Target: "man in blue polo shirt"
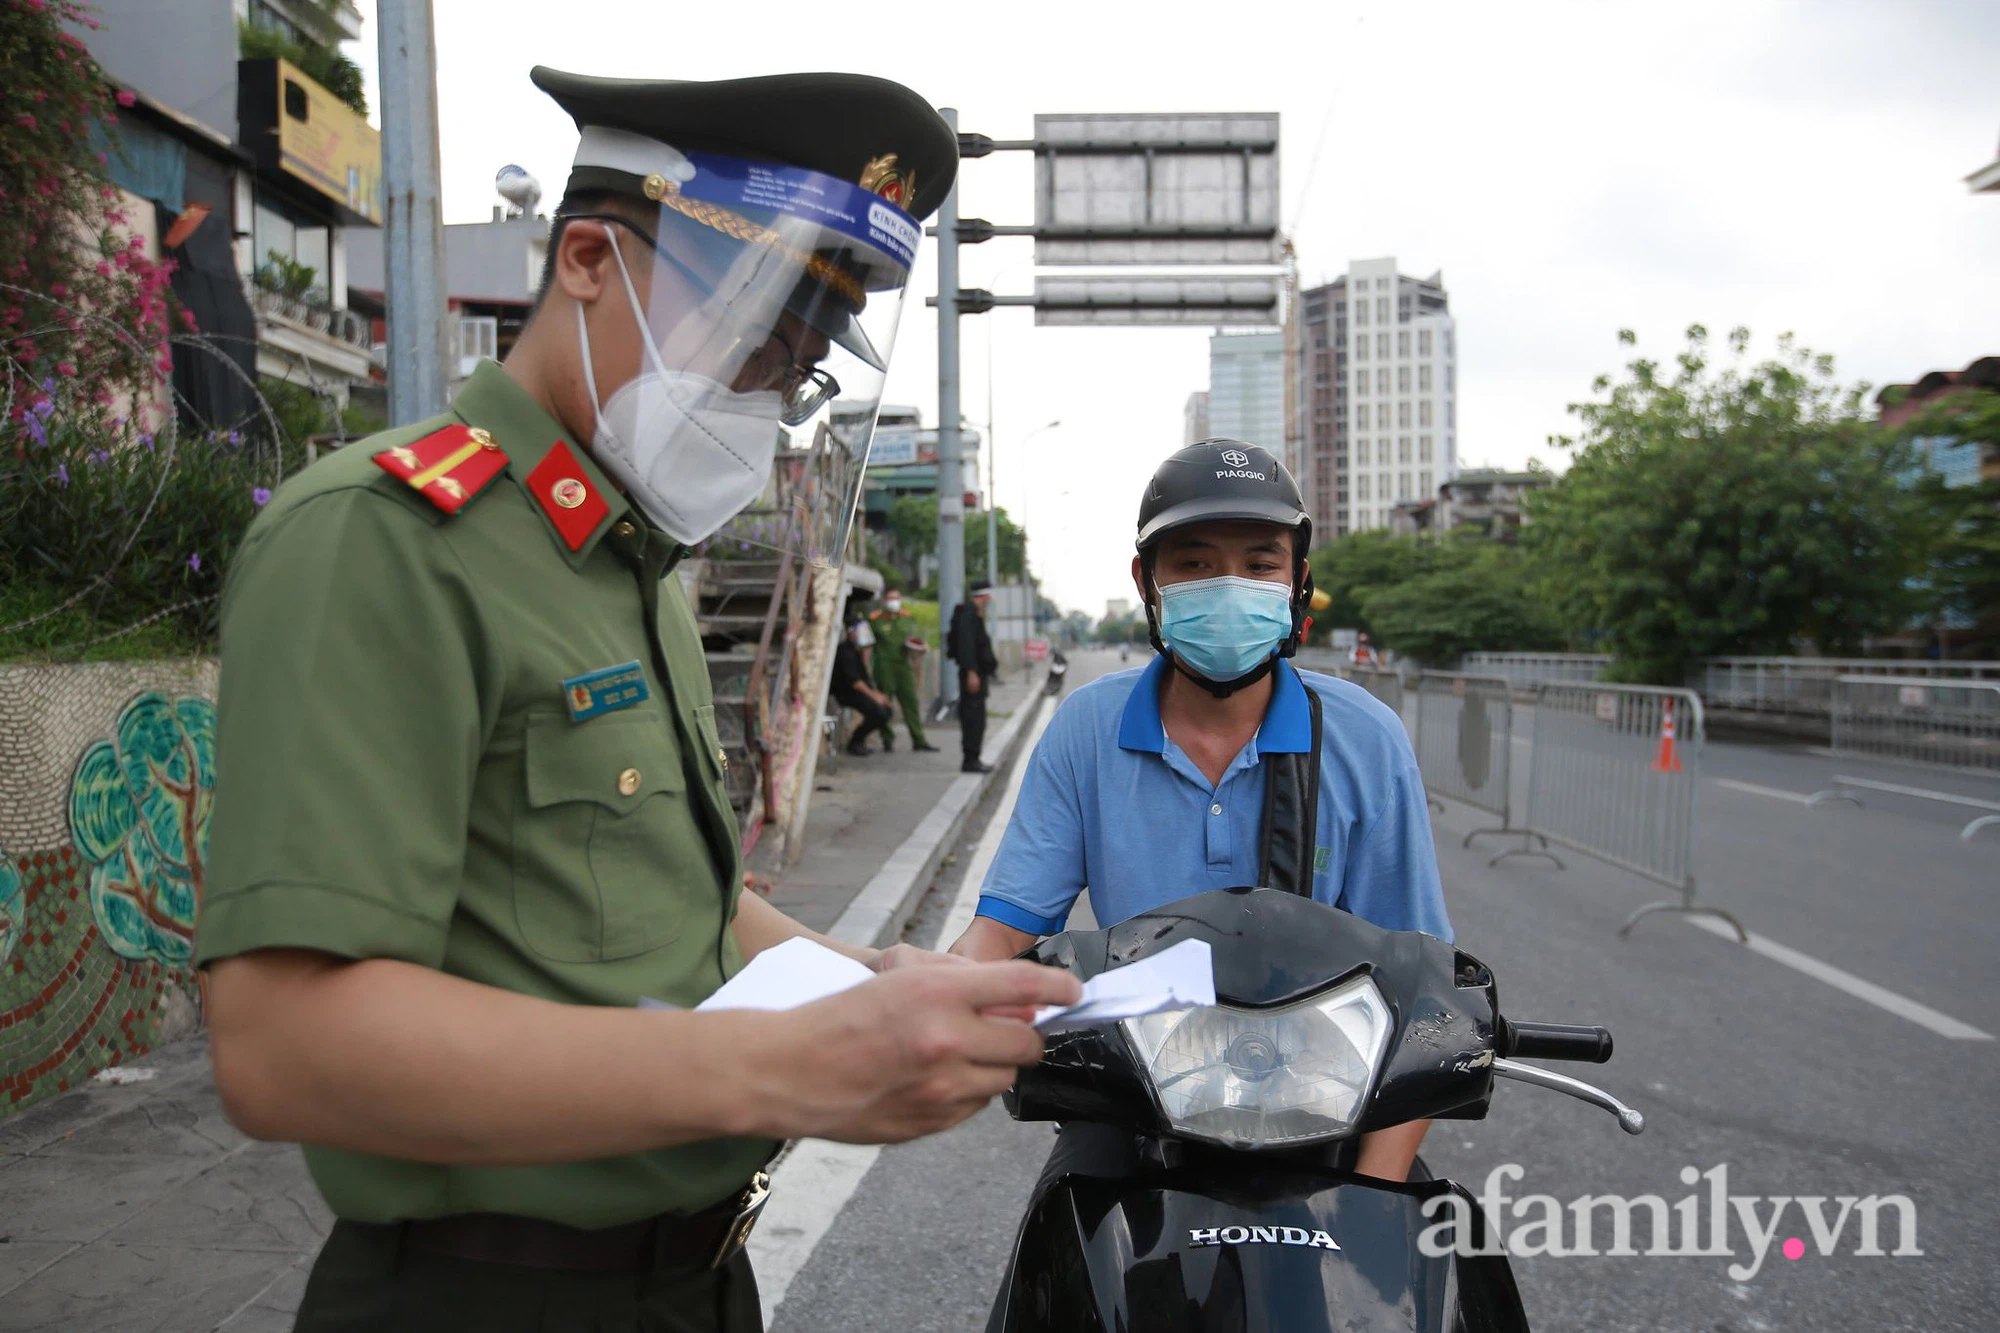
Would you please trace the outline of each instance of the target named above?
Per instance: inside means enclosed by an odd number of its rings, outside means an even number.
[[[1390,930],[1420,930],[1450,940],[1421,779],[1401,719],[1365,691],[1347,682],[1291,666],[1311,592],[1306,562],[1312,527],[1294,479],[1267,450],[1238,441],[1212,440],[1181,450],[1160,465],[1141,504],[1133,572],[1159,656],[1145,669],[1120,672],[1083,686],[1062,705],[1031,756],[1012,819],[983,887],[977,915],[952,952],[980,959],[1007,959],[1061,928],[1075,899],[1087,887],[1096,919],[1108,925],[1196,892],[1266,882],[1267,756],[1314,753],[1312,692],[1319,701],[1319,763],[1313,835],[1293,887]],[[1405,1179],[1428,1123],[1418,1122],[1364,1136],[1355,1169],[1384,1179]]]

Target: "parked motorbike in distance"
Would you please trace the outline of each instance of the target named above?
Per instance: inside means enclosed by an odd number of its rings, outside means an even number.
[[[1045,684],[1045,692],[1051,696],[1058,696],[1063,688],[1068,667],[1067,657],[1059,650],[1052,650],[1051,657]]]
[[[1641,1132],[1644,1118],[1607,1093],[1560,1074],[1516,1062],[1519,1057],[1605,1062],[1613,1044],[1605,1028],[1516,1023],[1500,1015],[1493,973],[1470,954],[1425,933],[1385,931],[1340,909],[1274,889],[1235,889],[1195,895],[1104,930],[1056,934],[1028,955],[1086,978],[1196,938],[1211,944],[1218,1004],[1051,1036],[1042,1063],[1022,1072],[1004,1100],[1014,1118],[1115,1127],[1116,1158],[1044,1182],[1024,1218],[991,1328],[1016,1333],[1335,1333],[1525,1333],[1529,1326],[1505,1255],[1465,1252],[1486,1247],[1487,1222],[1465,1187],[1418,1171],[1402,1185],[1352,1173],[1360,1135],[1418,1119],[1483,1119],[1498,1076],[1564,1092],[1613,1112],[1629,1133]],[[1428,1227],[1455,1214],[1470,1221],[1469,1243],[1432,1258],[1418,1241]],[[1459,1201],[1425,1216],[1425,1202],[1449,1193]]]

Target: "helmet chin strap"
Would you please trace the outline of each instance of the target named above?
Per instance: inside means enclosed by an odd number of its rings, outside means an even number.
[[[1278,659],[1277,652],[1267,657],[1248,672],[1226,682],[1213,681],[1188,667],[1177,655],[1169,652],[1168,657],[1176,671],[1197,686],[1218,699],[1226,698],[1239,690],[1254,684],[1272,672]]]

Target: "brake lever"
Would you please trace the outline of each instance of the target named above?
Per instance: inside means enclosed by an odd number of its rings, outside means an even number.
[[[1614,1114],[1621,1128],[1629,1135],[1641,1134],[1646,1126],[1643,1113],[1627,1106],[1611,1094],[1567,1075],[1496,1056],[1490,1064],[1495,1075],[1572,1096]]]

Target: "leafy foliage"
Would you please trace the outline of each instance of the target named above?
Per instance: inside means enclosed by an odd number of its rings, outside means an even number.
[[[150,390],[153,373],[170,370],[165,343],[174,309],[168,281],[173,265],[152,260],[142,237],[125,233],[126,219],[104,171],[110,154],[120,151],[116,133],[118,106],[132,104],[131,93],[116,92],[67,24],[95,29],[97,22],[77,0],[10,0],[0,31],[0,417],[18,426],[29,406],[33,387],[46,377],[89,385],[88,401],[105,410]],[[93,140],[93,130],[102,133],[103,150]]]
[[[360,68],[336,48],[294,41],[287,34],[246,21],[239,21],[239,56],[244,59],[278,58],[289,62],[364,117],[368,111],[364,79]]]
[[[1573,464],[1555,485],[1528,497],[1523,543],[1539,562],[1539,585],[1563,624],[1577,631],[1601,629],[1619,678],[1678,684],[1693,661],[1709,655],[1788,653],[1807,640],[1828,653],[1856,652],[1866,636],[1901,627],[1918,607],[1913,587],[1928,552],[1923,507],[1907,484],[1910,449],[1863,417],[1862,387],[1844,388],[1834,380],[1832,360],[1780,339],[1777,358],[1750,364],[1747,330],[1731,331],[1728,364],[1712,365],[1707,331],[1696,325],[1670,368],[1643,357],[1630,361],[1618,383],[1600,376],[1597,400],[1571,405],[1582,424],[1580,436],[1555,441],[1577,452]]]
[[[1545,603],[1535,593],[1525,560],[1514,546],[1473,534],[1428,544],[1429,569],[1401,581],[1364,587],[1359,592],[1363,617],[1377,644],[1420,662],[1442,666],[1454,664],[1471,651],[1545,651],[1563,648],[1563,639]]]
[[[1326,609],[1314,614],[1316,629],[1323,631],[1332,627],[1355,628],[1374,634],[1376,629],[1363,602],[1368,591],[1394,586],[1431,572],[1436,560],[1435,544],[1373,528],[1333,539],[1312,551],[1308,558],[1315,586],[1332,600]]]
[[[901,496],[893,502],[888,515],[887,534],[892,550],[892,562],[914,586],[921,558],[936,554],[937,508],[935,496]],[[987,569],[985,512],[966,513],[963,526],[966,579],[987,578],[1000,583],[1024,578],[1027,564],[1027,536],[1002,507],[997,512],[996,544],[1001,574],[996,579]],[[934,595],[935,582],[924,586]]]
[[[43,610],[0,622],[0,656],[71,655],[91,642],[55,638],[64,627],[116,629],[171,621],[173,642],[203,646],[212,643],[224,572],[252,518],[282,478],[304,466],[304,450],[269,417],[246,430],[183,432],[173,420],[157,434],[98,410],[73,382],[49,380],[37,387],[20,424],[0,426],[0,586],[10,589],[9,602],[39,603]]]

